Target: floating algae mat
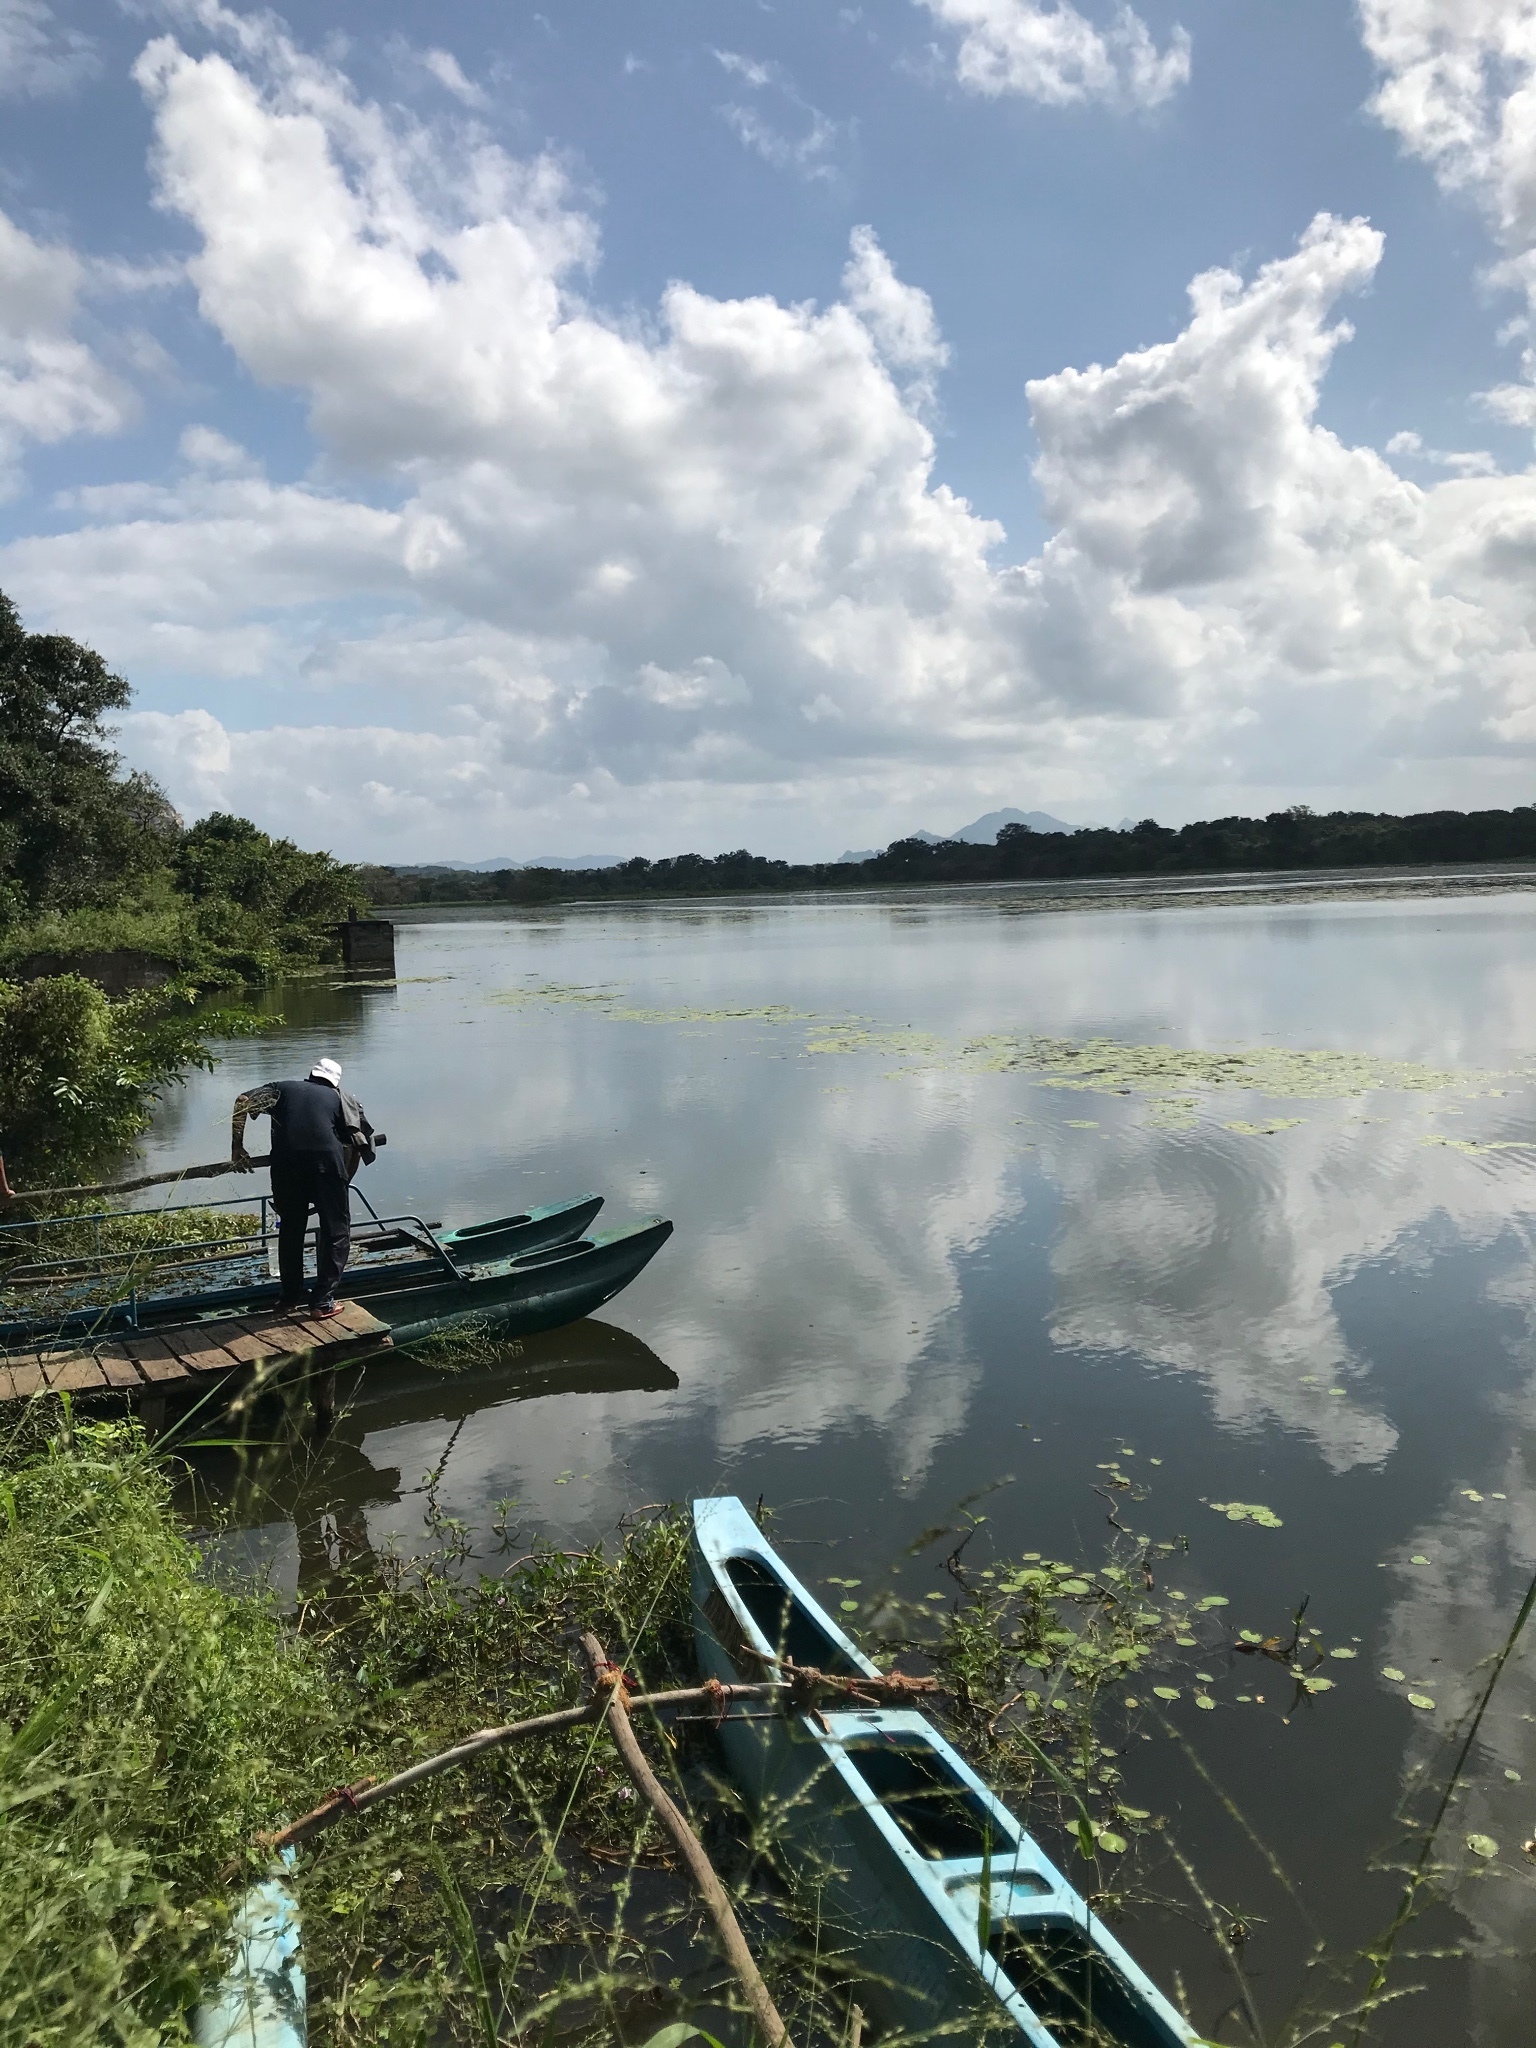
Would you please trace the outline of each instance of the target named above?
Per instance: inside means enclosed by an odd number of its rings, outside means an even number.
[[[1354,1052],[1265,1048],[1213,1052],[1167,1045],[1124,1045],[1104,1037],[1081,1042],[1034,1036],[993,1035],[968,1042],[961,1050],[962,1062],[986,1071],[1029,1071],[1049,1085],[1119,1093],[1162,1093],[1171,1089],[1237,1089],[1285,1099],[1339,1100],[1378,1090],[1481,1090],[1499,1076],[1468,1070],[1446,1070]]]
[[[825,1025],[807,1039],[806,1051],[818,1054],[868,1053],[901,1061],[910,1069],[941,1068],[979,1073],[1023,1072],[1044,1086],[1093,1092],[1149,1096],[1163,1110],[1192,1109],[1198,1099],[1188,1091],[1237,1090],[1284,1099],[1342,1100],[1377,1091],[1504,1093],[1488,1086],[1500,1076],[1473,1070],[1447,1070],[1355,1052],[1269,1048],[1210,1051],[1167,1045],[1129,1045],[1104,1037],[1078,1041],[1034,1035],[993,1033],[950,1046],[931,1034],[909,1029],[882,1029],[851,1023]],[[1261,1123],[1228,1123],[1230,1131],[1266,1135],[1293,1125],[1298,1119],[1269,1119]]]
[[[777,1024],[812,1021],[814,1014],[780,1005],[754,1007],[730,1006],[717,1008],[633,1006],[625,1001],[622,992],[612,988],[559,984],[539,984],[527,988],[498,991],[491,1000],[512,1007],[574,1006],[589,1009],[612,1021],[663,1024],[754,1022]]]
[[[1326,1049],[1244,1048],[1214,1051],[1163,1044],[1131,1045],[1102,1036],[1082,1041],[1031,1034],[993,1032],[955,1043],[922,1029],[884,1026],[867,1018],[825,1018],[786,1006],[661,1007],[635,1005],[615,988],[545,983],[499,993],[495,1000],[515,1007],[567,1005],[584,1008],[613,1021],[665,1025],[751,1022],[778,1026],[809,1024],[803,1050],[813,1056],[868,1055],[895,1062],[896,1073],[940,1070],[959,1073],[1021,1073],[1048,1087],[1149,1098],[1153,1122],[1186,1124],[1199,1104],[1199,1093],[1230,1089],[1285,1100],[1343,1100],[1379,1091],[1502,1095],[1497,1072],[1445,1069],[1358,1052]],[[1223,1128],[1245,1135],[1274,1135],[1301,1120],[1273,1117],[1260,1122],[1229,1121]],[[1465,1150],[1493,1149],[1462,1141],[1438,1140]]]

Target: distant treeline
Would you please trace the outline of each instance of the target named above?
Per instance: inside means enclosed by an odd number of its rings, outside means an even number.
[[[1028,880],[1062,880],[1167,874],[1381,867],[1536,858],[1536,806],[1474,812],[1440,811],[1407,816],[1343,811],[1320,814],[1299,805],[1261,818],[1229,817],[1167,828],[1148,818],[1132,828],[1040,833],[1015,824],[1003,827],[995,845],[903,839],[866,861],[798,864],[737,851],[709,857],[690,853],[654,861],[636,858],[607,869],[526,868],[476,872],[363,867],[357,881],[374,906],[467,902],[525,903],[555,900]]]

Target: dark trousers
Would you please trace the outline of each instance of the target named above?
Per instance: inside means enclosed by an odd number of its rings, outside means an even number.
[[[322,1155],[293,1154],[271,1162],[272,1198],[279,1217],[278,1249],[281,1292],[284,1300],[297,1300],[305,1294],[304,1246],[310,1212],[315,1213],[317,1226],[316,1276],[309,1296],[315,1304],[331,1299],[346,1267],[350,1248],[349,1188],[344,1163]]]

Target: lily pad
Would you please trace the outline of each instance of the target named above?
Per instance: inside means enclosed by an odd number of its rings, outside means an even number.
[[[1434,1711],[1436,1704],[1435,1700],[1430,1696],[1417,1692],[1408,1692],[1407,1697],[1410,1704],[1417,1709],[1424,1711]]]
[[[1474,1854],[1486,1860],[1490,1860],[1498,1856],[1498,1844],[1494,1838],[1482,1833],[1471,1833],[1466,1838],[1467,1847]]]
[[[1126,1838],[1111,1829],[1104,1829],[1099,1832],[1097,1839],[1099,1848],[1111,1854],[1124,1854],[1128,1846]]]
[[[1164,1686],[1157,1686],[1152,1689],[1156,1698],[1171,1702],[1181,1698],[1180,1689]]]
[[[1354,1649],[1347,1646],[1337,1646],[1328,1652],[1329,1656],[1336,1659],[1355,1659],[1359,1653]]]
[[[1224,1514],[1230,1522],[1247,1522],[1259,1527],[1276,1528],[1283,1526],[1282,1520],[1266,1505],[1235,1502],[1224,1503],[1210,1502],[1213,1511]]]
[[[1200,1709],[1213,1710],[1216,1704],[1215,1700],[1208,1694],[1201,1693],[1195,1696],[1195,1705]]]
[[[1399,1683],[1404,1681],[1406,1674],[1395,1666],[1382,1667],[1381,1676],[1394,1683]]]

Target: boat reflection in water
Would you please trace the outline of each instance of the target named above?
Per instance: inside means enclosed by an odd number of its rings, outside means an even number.
[[[181,1507],[194,1524],[219,1530],[212,1543],[214,1569],[239,1576],[278,1558],[290,1528],[297,1550],[296,1596],[300,1601],[345,1598],[345,1585],[373,1578],[377,1565],[368,1517],[426,1489],[403,1479],[399,1467],[375,1463],[366,1448],[369,1437],[446,1422],[454,1428],[435,1465],[440,1475],[465,1425],[511,1404],[557,1396],[668,1392],[679,1387],[677,1376],[640,1338],[602,1321],[587,1319],[553,1332],[477,1345],[462,1363],[401,1351],[338,1372],[334,1417],[317,1427],[303,1394],[270,1393],[231,1417],[238,1427],[228,1435],[182,1445],[187,1474]]]

